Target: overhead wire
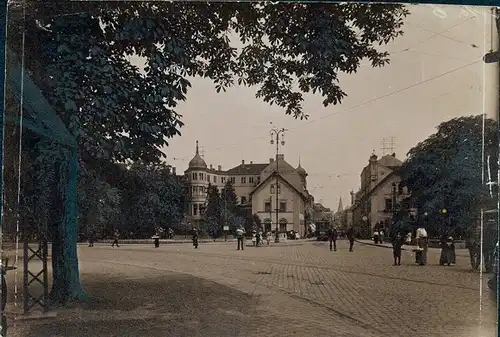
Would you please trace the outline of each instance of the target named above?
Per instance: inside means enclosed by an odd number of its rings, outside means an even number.
[[[468,18],[455,24],[440,32],[434,32],[434,34],[418,42],[412,46],[409,47],[398,51],[389,51],[390,54],[393,55],[403,52],[407,51],[408,49],[412,49],[426,42],[439,36],[443,36],[442,34],[446,33],[452,29],[457,27],[463,24],[476,17],[477,16],[472,16]]]
[[[442,77],[471,66],[482,60],[479,59],[458,67],[457,67],[445,72],[435,76],[427,78],[427,79],[416,83],[382,95],[376,97],[348,107],[340,110],[320,117],[309,121],[301,125],[300,129],[307,125],[314,123],[339,114],[351,110],[367,105],[380,100],[400,93],[438,79]],[[220,150],[231,148],[247,142],[252,141],[268,138],[268,135],[264,136],[260,136],[248,138],[239,142],[210,149],[204,152],[214,152]],[[182,157],[176,157],[177,160],[187,159],[191,156],[184,156]],[[290,128],[287,131],[292,132],[300,128]]]

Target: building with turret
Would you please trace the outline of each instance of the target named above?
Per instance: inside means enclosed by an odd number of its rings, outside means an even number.
[[[400,185],[401,179],[399,175],[398,170],[402,163],[399,159],[397,159],[395,153],[391,155],[385,155],[380,158],[374,153],[369,158],[368,165],[364,167],[360,175],[361,181],[361,186],[358,192],[351,193],[352,199],[352,204],[349,210],[351,218],[352,224],[357,227],[360,233],[365,236],[370,237],[376,223],[383,223],[386,228],[390,227],[392,217],[397,205],[409,196],[407,188]]]
[[[215,167],[207,164],[200,154],[198,141],[196,141],[195,155],[191,160],[185,174],[189,192],[189,199],[187,219],[194,221],[201,219],[206,203],[206,192],[209,185],[216,186],[222,191],[226,182],[230,181],[234,187],[239,206],[250,208],[252,213],[258,215],[266,231],[278,227],[280,232],[293,230],[303,236],[306,231],[305,214],[310,210],[311,204],[314,200],[307,190],[307,173],[300,163],[296,168],[285,161],[283,154],[278,154],[277,158],[271,158],[268,163],[258,163],[241,161],[241,164],[229,169],[225,170],[219,165]]]

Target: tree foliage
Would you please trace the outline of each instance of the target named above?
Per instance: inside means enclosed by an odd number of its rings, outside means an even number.
[[[217,237],[220,235],[223,223],[223,217],[222,200],[217,187],[213,185],[209,185],[207,189],[206,208],[203,217],[204,227],[204,231],[213,237]]]
[[[221,195],[222,201],[224,205],[224,209],[231,213],[237,213],[238,206],[237,208],[238,202],[237,197],[233,184],[228,180],[225,184]]]
[[[183,124],[176,110],[178,103],[186,100],[192,77],[210,78],[218,92],[236,84],[257,87],[256,96],[271,104],[276,104],[296,118],[306,117],[302,109],[303,94],[311,91],[322,95],[324,105],[339,104],[346,95],[338,83],[338,74],[356,72],[362,59],[368,59],[374,67],[388,64],[388,53],[377,50],[377,45],[385,44],[402,34],[403,19],[409,13],[402,5],[328,4],[213,3],[137,2],[97,2],[61,3],[29,1],[26,13],[26,64],[49,99],[78,140],[81,152],[88,157],[122,161],[126,159],[154,161],[164,156],[160,150],[172,136],[178,135]],[[128,60],[132,55],[139,55],[147,61],[144,72]],[[20,9],[13,9],[12,27],[22,24]],[[235,48],[237,40],[243,47]]]
[[[490,194],[488,188],[482,181],[482,164],[487,165],[487,157],[491,156],[490,162],[492,178],[496,177],[495,163],[498,157],[498,139],[496,129],[496,123],[488,118],[485,123],[485,162],[482,161],[482,138],[483,116],[473,116],[456,118],[440,124],[436,133],[432,135],[409,151],[408,158],[401,168],[402,179],[411,192],[413,201],[421,213],[427,212],[429,224],[443,226],[448,230],[454,230],[459,233],[479,217],[480,209],[494,208],[494,200]],[[446,216],[441,213],[441,209],[447,209]]]
[[[177,207],[168,206],[182,204],[181,200],[170,201],[170,196],[178,196],[183,187],[160,166],[147,166],[165,156],[161,149],[168,144],[168,139],[180,134],[183,119],[176,110],[178,103],[185,101],[193,76],[213,80],[217,93],[235,84],[257,87],[256,96],[269,103],[277,105],[296,118],[307,118],[302,109],[303,94],[311,91],[322,95],[324,105],[339,104],[346,95],[338,83],[339,72],[350,73],[357,71],[362,59],[368,59],[374,67],[388,63],[388,53],[377,51],[377,45],[384,44],[402,34],[403,18],[409,13],[400,5],[322,4],[221,3],[141,2],[72,2],[27,0],[22,6],[11,4],[9,16],[9,45],[17,54],[24,56],[26,69],[77,141],[81,168],[99,171],[98,166],[104,166],[112,172],[121,172],[116,163],[135,162],[132,178],[126,173],[118,175],[128,187],[118,186],[97,174],[97,178],[108,183],[87,191],[90,199],[79,202],[88,215],[95,211],[103,222],[116,215],[116,211],[106,214],[96,210],[98,200],[106,200],[106,207],[114,208],[118,202],[128,207],[121,222],[126,231],[131,227],[144,231],[162,221],[169,223],[180,216]],[[56,169],[52,166],[66,163],[60,157],[61,149],[43,140],[31,148],[37,155],[37,161],[46,168],[40,173],[47,176]],[[56,234],[75,225],[76,217],[57,217],[54,228]],[[230,192],[225,198],[231,210],[228,216],[232,225],[240,223],[241,219]],[[141,70],[128,59],[136,55],[145,59],[146,67]],[[61,263],[68,266],[73,263],[77,271],[76,255]],[[51,185],[48,177],[39,186]],[[60,259],[59,253],[54,250],[54,260]],[[233,47],[238,39],[243,48]],[[168,184],[160,183],[166,177]]]

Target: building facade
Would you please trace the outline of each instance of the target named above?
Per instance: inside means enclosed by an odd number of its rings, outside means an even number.
[[[195,155],[190,162],[185,174],[190,196],[186,218],[192,221],[201,220],[206,204],[206,192],[209,185],[216,186],[221,192],[228,180],[232,183],[240,206],[251,208],[251,212],[258,215],[266,230],[279,228],[280,232],[295,230],[303,237],[306,228],[305,215],[309,209],[311,200],[314,200],[307,190],[307,172],[299,165],[295,168],[285,161],[283,154],[279,154],[276,159],[271,158],[268,163],[247,163],[243,160],[238,166],[225,170],[219,165],[215,169],[212,165],[208,166],[199,153],[199,145],[197,140]],[[276,224],[276,214],[278,214],[278,221]]]
[[[360,175],[361,181],[361,186],[358,192],[352,194],[352,204],[349,210],[351,218],[352,224],[357,227],[361,235],[369,237],[373,231],[375,224],[383,222],[387,228],[392,224],[392,217],[397,204],[409,196],[407,188],[400,186],[401,179],[397,171],[402,164],[400,160],[396,158],[395,153],[391,155],[385,155],[379,159],[374,153],[370,156],[368,165],[364,167]]]

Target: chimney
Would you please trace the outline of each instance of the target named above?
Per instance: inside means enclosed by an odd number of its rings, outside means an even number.
[[[269,161],[269,163],[273,163],[274,162],[274,158],[270,158]]]
[[[218,171],[221,171],[222,170],[222,166],[220,165],[218,165]]]
[[[396,157],[396,155],[394,151],[392,154],[393,157]]]
[[[213,165],[211,163],[210,165],[210,170],[214,169],[213,168]]]
[[[172,167],[172,174],[175,175],[176,175],[176,167]]]
[[[250,164],[253,164],[253,161],[250,161]]]
[[[354,199],[354,194],[355,196],[354,191],[352,191],[350,192],[351,198],[351,205],[353,205],[355,200]]]
[[[243,161],[242,159],[242,165],[246,164],[245,163],[244,159]]]

